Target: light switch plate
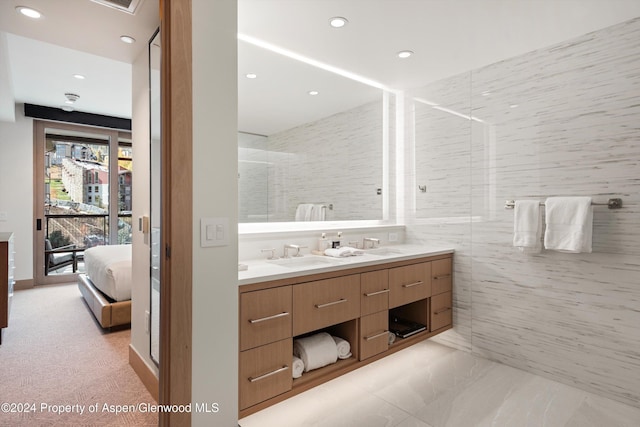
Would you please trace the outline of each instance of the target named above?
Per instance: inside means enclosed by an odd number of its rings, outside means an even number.
[[[0,212],[0,221],[7,221],[8,219],[8,213],[3,211],[4,212]]]
[[[229,218],[201,218],[201,247],[225,246],[229,244]]]

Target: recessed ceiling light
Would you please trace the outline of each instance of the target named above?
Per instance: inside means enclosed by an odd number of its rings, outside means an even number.
[[[23,15],[29,17],[29,18],[38,19],[42,17],[42,14],[38,11],[32,8],[27,7],[23,6],[19,6],[15,8],[17,9],[16,10]]]
[[[516,108],[520,105],[516,104],[512,104],[511,103],[510,108]]]
[[[254,79],[257,78],[257,74],[253,73],[248,73],[247,75],[246,73],[246,78],[250,79]]]
[[[120,36],[120,40],[128,44],[132,44],[136,41],[133,37],[125,35],[121,35],[123,36]]]
[[[407,58],[413,55],[414,52],[409,50],[405,50],[397,53],[397,56],[402,59]]]
[[[84,75],[80,74],[74,74],[73,77],[79,80],[84,80],[86,77]]]
[[[308,92],[309,95],[314,96],[319,94],[319,92],[315,90],[312,90]]]
[[[331,17],[329,21],[331,27],[336,28],[340,28],[345,26],[348,22],[347,18],[341,17]]]
[[[493,94],[489,91],[485,91],[481,93],[481,96],[485,97],[490,95]]]

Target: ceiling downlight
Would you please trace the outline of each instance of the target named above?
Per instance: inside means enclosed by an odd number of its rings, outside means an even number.
[[[132,37],[127,35],[121,35],[120,38],[121,41],[127,44],[132,44],[136,42],[135,38]]]
[[[41,13],[35,9],[29,7],[21,6],[16,6],[16,11],[24,16],[34,19],[38,19],[42,17]]]
[[[341,28],[347,25],[349,21],[346,18],[342,17],[333,17],[329,19],[329,23],[331,27],[336,28]]]

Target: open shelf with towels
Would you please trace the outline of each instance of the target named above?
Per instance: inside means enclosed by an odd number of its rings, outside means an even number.
[[[240,315],[239,418],[244,417],[393,353],[453,327],[452,308],[452,252],[444,254],[385,262],[373,265],[267,281],[240,288]],[[303,373],[299,378],[293,378],[294,340],[313,336],[322,332],[349,341],[351,356]],[[389,314],[426,326],[424,330],[389,344]]]
[[[333,337],[341,338],[349,343],[349,351],[352,355],[346,359],[341,359],[338,351],[338,358],[336,362],[322,367],[305,372],[298,378],[294,378],[293,383],[293,388],[305,387],[309,388],[324,382],[326,376],[342,370],[357,362],[359,353],[358,340],[358,319],[351,320],[334,325],[293,338],[294,342],[294,354],[295,352],[295,343],[297,339],[306,337],[321,333],[326,333]]]

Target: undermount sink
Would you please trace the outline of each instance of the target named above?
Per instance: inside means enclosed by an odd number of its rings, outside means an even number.
[[[280,259],[267,261],[267,262],[289,268],[298,268],[318,266],[324,266],[337,265],[341,264],[339,260],[326,257],[314,256],[304,256],[300,257],[284,258]]]
[[[365,250],[366,255],[367,254],[383,256],[394,255],[399,255],[403,254],[403,252],[394,248],[380,247],[379,248],[369,249]]]

